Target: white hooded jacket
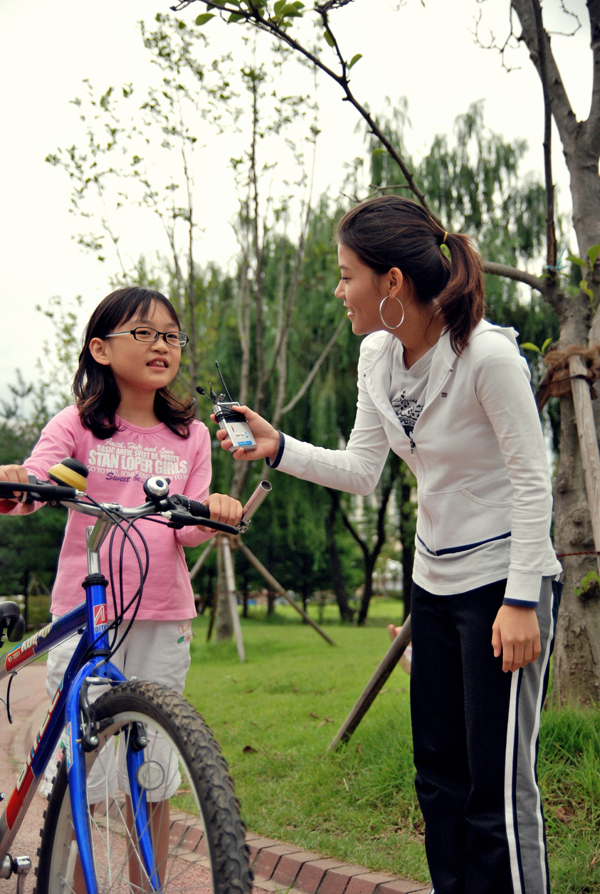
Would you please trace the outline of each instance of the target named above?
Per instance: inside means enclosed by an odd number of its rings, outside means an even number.
[[[362,341],[358,371],[358,398],[355,424],[345,450],[328,450],[285,436],[284,448],[272,466],[303,479],[348,492],[366,495],[374,491],[390,448],[408,464],[418,481],[417,540],[430,556],[464,553],[466,560],[471,549],[491,541],[510,538],[510,560],[505,600],[508,604],[536,604],[543,575],[555,575],[561,570],[549,537],[552,507],[552,494],[544,440],[531,387],[529,369],[518,348],[515,331],[482,321],[476,326],[460,358],[453,352],[447,331],[440,337],[433,355],[424,405],[410,439],[390,403],[391,374],[390,351],[396,340],[390,332],[375,332]],[[428,581],[419,579],[415,563],[415,581],[427,589]]]

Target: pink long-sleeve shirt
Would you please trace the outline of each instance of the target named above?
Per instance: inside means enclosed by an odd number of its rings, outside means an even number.
[[[49,468],[69,456],[84,463],[89,469],[87,494],[99,502],[114,502],[130,507],[143,504],[146,500],[143,490],[143,482],[152,475],[169,476],[171,494],[180,493],[204,502],[208,494],[211,475],[210,436],[206,426],[198,421],[191,422],[189,439],[179,438],[163,423],[150,428],[140,428],[117,416],[118,431],[108,440],[100,439],[82,425],[77,407],[71,406],[58,413],[45,427],[31,455],[23,465],[39,479],[47,479]],[[148,544],[150,561],[141,604],[136,618],[155,620],[186,620],[196,615],[192,589],[182,546],[196,546],[212,535],[191,527],[175,530],[148,520],[140,520],[137,524]],[[52,612],[60,616],[81,602],[84,596],[81,584],[87,573],[86,528],[95,520],[80,513],[69,511],[52,597]],[[131,548],[127,543],[124,558],[124,600],[126,605],[139,585],[139,567]],[[109,536],[100,550],[101,571],[109,579],[108,556]],[[113,553],[118,563],[122,535],[117,531]],[[109,617],[113,616],[110,585],[108,595]],[[133,534],[138,550],[143,557],[143,546]],[[118,595],[118,578],[115,573],[115,586]]]

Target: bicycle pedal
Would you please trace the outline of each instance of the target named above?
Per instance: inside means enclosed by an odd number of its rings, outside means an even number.
[[[25,879],[31,868],[31,859],[27,856],[20,856],[13,858],[9,853],[4,859],[0,865],[0,878],[9,879],[14,874],[18,876],[17,893],[21,894],[24,887]]]
[[[31,869],[31,859],[27,856],[19,856],[12,859],[12,871],[17,875],[23,876],[28,874]]]
[[[13,871],[17,876],[17,885],[16,894],[23,894],[25,887],[26,878],[31,868],[31,859],[26,856],[18,856],[13,859]]]

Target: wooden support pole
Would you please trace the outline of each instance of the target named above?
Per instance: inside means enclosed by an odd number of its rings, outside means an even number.
[[[208,543],[203,551],[192,567],[189,573],[190,580],[193,580],[200,569],[204,563],[215,543],[217,538],[212,538]]]
[[[231,548],[228,536],[220,533],[218,536],[221,541],[219,545],[223,552],[224,567],[226,580],[227,591],[227,595],[235,636],[238,655],[240,662],[245,662],[245,652],[239,616],[236,596],[235,579],[231,552]]]
[[[600,574],[600,456],[589,384],[587,367],[579,355],[572,355],[569,359],[574,406],[581,453],[586,485],[587,497],[591,518],[598,570]]]
[[[335,751],[340,744],[349,740],[394,669],[411,640],[411,621],[409,615],[379,665],[369,682],[329,746],[327,751]]]
[[[241,540],[236,541],[238,547],[263,576],[273,589],[287,601],[329,644],[335,645],[334,642],[314,620],[310,618],[306,612],[299,606],[295,602],[265,567]]]

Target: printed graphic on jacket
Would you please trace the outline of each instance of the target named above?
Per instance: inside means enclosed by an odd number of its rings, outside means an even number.
[[[417,420],[423,408],[416,400],[406,396],[406,388],[398,396],[394,397],[391,402],[392,406],[398,417],[408,437],[411,438]]]

